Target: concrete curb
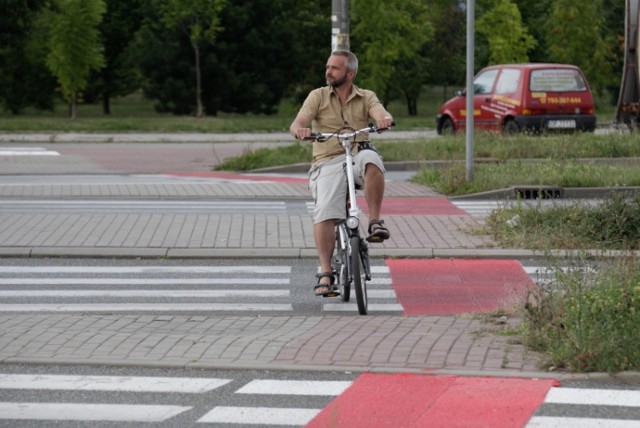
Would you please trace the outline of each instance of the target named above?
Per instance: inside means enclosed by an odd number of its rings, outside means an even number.
[[[0,247],[0,257],[15,258],[47,258],[51,257],[74,258],[171,258],[179,259],[192,258],[242,259],[253,258],[298,259],[317,258],[316,248],[183,248],[161,247],[146,248],[138,247],[127,248],[117,247]],[[498,248],[488,249],[414,248],[370,248],[370,256],[378,258],[423,258],[508,259],[547,259],[551,258],[572,259],[584,258],[595,259],[610,259],[630,257],[636,258],[640,257],[640,251],[606,250],[552,250],[548,251]]]

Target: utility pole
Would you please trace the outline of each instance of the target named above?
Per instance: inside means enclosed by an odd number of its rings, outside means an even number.
[[[332,24],[331,47],[333,52],[334,51],[339,49],[350,50],[349,30],[349,0],[332,0],[332,14],[331,16]]]

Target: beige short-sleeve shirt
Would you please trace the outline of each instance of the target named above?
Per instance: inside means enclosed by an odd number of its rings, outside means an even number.
[[[368,125],[371,111],[382,105],[374,92],[359,88],[354,85],[350,96],[345,104],[341,105],[338,95],[334,91],[332,87],[327,86],[311,91],[304,103],[300,111],[312,120],[311,127],[314,132],[332,133],[346,126],[356,129],[361,129]],[[337,139],[333,138],[324,143],[313,143],[313,163],[325,161],[342,154],[343,150]],[[367,139],[367,135],[362,135],[361,141]]]

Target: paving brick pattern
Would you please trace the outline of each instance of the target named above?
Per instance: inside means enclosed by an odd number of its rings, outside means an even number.
[[[509,337],[493,334],[491,325],[476,317],[459,316],[206,316],[37,314],[0,315],[0,362],[10,363],[99,364],[180,367],[241,368],[286,368],[340,370],[384,370],[453,371],[545,375],[536,370],[536,356],[526,352],[521,345],[510,343]],[[5,212],[0,215],[0,256],[10,256],[183,257],[316,257],[310,217],[302,214],[146,213],[117,213]],[[239,182],[220,180],[176,179],[176,183],[127,183],[123,177],[122,183],[24,184],[0,184],[0,200],[77,199],[215,200],[228,199],[263,200],[310,200],[305,183]],[[200,145],[188,154],[189,144],[177,150],[165,145],[156,152],[133,147],[105,145],[104,151],[113,151],[107,159],[96,159],[86,147],[47,143],[46,148],[60,151],[63,156],[0,158],[2,174],[41,174],[140,173],[130,165],[145,164],[145,170],[159,172],[203,170],[222,151],[212,152]],[[432,257],[440,250],[453,257],[464,255],[476,257],[484,250],[496,247],[490,237],[470,232],[480,224],[468,215],[410,215],[385,216],[393,238],[372,250],[373,256]],[[392,197],[443,197],[429,189],[404,181],[388,183],[386,195]],[[180,159],[170,163],[172,155]]]

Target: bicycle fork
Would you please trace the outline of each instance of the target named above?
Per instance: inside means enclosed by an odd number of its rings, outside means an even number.
[[[351,229],[344,224],[338,226],[338,230],[337,235],[340,249],[351,258],[352,257],[360,257],[365,271],[365,277],[367,281],[371,281],[371,271],[370,262],[368,254],[368,243],[362,237],[357,229]],[[354,255],[351,246],[351,237],[358,237],[360,244],[360,254]],[[349,282],[353,282],[353,274],[350,263],[346,263],[346,271]]]

